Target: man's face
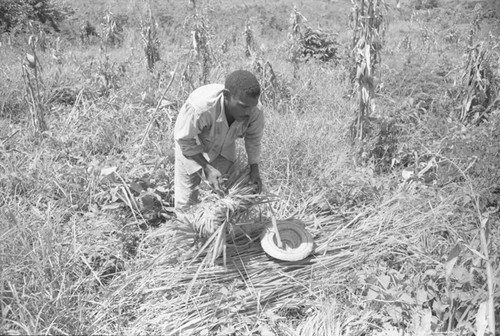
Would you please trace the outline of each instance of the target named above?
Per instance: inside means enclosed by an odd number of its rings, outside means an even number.
[[[226,103],[225,107],[226,109],[226,113],[233,117],[237,121],[243,121],[248,119],[253,110],[258,104],[259,101],[258,98],[254,98],[244,93],[233,95],[229,94],[226,97]]]

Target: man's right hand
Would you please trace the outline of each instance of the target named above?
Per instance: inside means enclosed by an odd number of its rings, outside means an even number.
[[[214,167],[209,164],[207,164],[204,168],[204,173],[207,180],[210,185],[218,192],[222,192],[222,175],[220,171]]]
[[[190,156],[186,157],[191,159],[198,163],[202,167],[205,177],[207,181],[214,190],[219,193],[222,193],[222,175],[220,171],[211,165],[209,163],[204,156],[200,153]]]

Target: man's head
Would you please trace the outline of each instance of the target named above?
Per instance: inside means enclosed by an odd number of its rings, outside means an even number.
[[[251,72],[244,70],[238,70],[231,73],[226,77],[224,93],[226,114],[238,121],[248,119],[254,107],[258,105],[259,97],[261,92],[260,85],[256,77]]]

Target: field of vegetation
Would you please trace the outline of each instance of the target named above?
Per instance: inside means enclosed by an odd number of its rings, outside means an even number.
[[[492,0],[307,0],[293,1],[166,0],[2,0],[0,10],[0,334],[247,335],[319,335],[494,335],[500,331],[500,234],[499,217],[500,183],[500,2]],[[225,257],[210,264],[193,250],[195,233],[180,230],[173,211],[173,128],[179,108],[193,89],[206,83],[223,82],[226,73],[241,68],[253,71],[263,86],[261,102],[266,118],[261,169],[266,194],[278,198],[269,205],[254,208],[260,214],[250,223],[238,223],[227,237]],[[301,262],[282,262],[265,255],[259,243],[260,228],[273,212],[278,219],[300,219],[315,239],[315,253]]]

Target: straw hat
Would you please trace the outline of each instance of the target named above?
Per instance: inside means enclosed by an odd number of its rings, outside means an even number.
[[[270,256],[283,261],[298,261],[304,259],[310,255],[313,249],[314,242],[312,236],[305,228],[303,223],[298,220],[291,219],[289,220],[280,220],[276,221],[280,237],[283,244],[281,248],[278,246],[275,231],[274,231],[272,222],[266,224],[265,228],[261,236],[261,245],[264,251]]]

